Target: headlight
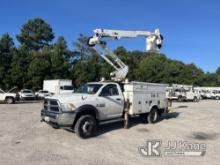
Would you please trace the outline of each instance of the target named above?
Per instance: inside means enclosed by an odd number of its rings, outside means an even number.
[[[73,111],[77,108],[73,105],[75,104],[69,103],[62,103],[61,106],[62,110],[67,111]]]

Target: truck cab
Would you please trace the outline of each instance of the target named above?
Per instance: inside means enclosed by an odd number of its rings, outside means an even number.
[[[46,104],[44,104],[46,109],[44,110],[48,110],[52,113],[55,112],[59,112],[59,110],[60,110],[65,113],[80,111],[82,111],[83,107],[90,107],[87,109],[95,109],[99,112],[97,116],[98,120],[102,120],[111,119],[117,117],[121,117],[122,115],[123,110],[124,106],[124,99],[120,87],[117,83],[99,83],[95,82],[97,83],[88,83],[82,86],[77,90],[73,93],[69,94],[55,95],[49,98],[45,98],[45,100]],[[50,102],[50,100],[56,100],[58,104],[60,107],[58,111],[58,109],[54,109],[50,107],[47,107],[48,102]],[[73,123],[73,119],[64,124],[65,125],[71,124]],[[61,125],[64,123],[60,122],[62,123],[57,123]]]

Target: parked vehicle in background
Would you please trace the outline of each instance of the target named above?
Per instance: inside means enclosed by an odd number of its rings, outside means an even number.
[[[16,99],[17,101],[17,94],[15,93],[6,92],[1,89],[0,90],[0,100],[1,102],[5,102],[9,104],[11,104],[15,102]]]
[[[199,94],[200,98],[199,97],[200,101],[202,99],[204,99],[206,91],[204,90],[200,87],[194,87],[194,90]]]
[[[43,85],[43,90],[49,91],[50,93],[54,94],[58,94],[73,93],[74,89],[73,91],[72,80],[56,79],[58,80],[44,80]]]
[[[200,94],[203,100],[204,99],[214,99],[219,100],[220,98],[220,87],[196,87],[195,89],[199,90]]]
[[[39,91],[35,93],[36,100],[37,99],[44,99],[45,97],[49,97],[53,95],[48,91],[46,90],[39,90]]]
[[[21,100],[34,100],[35,98],[35,96],[32,90],[28,89],[24,89],[19,92],[19,96]]]
[[[195,102],[199,101],[200,97],[201,99],[200,93],[196,90],[192,89],[194,88],[192,86],[191,88],[185,89],[185,99],[184,97],[185,100],[183,101],[194,101]]]
[[[220,91],[214,90],[212,92],[212,99],[214,99],[219,100],[220,98]]]
[[[199,99],[197,100],[202,100],[202,95],[201,91],[197,89],[194,87],[193,86],[194,93],[195,93],[197,98]]]
[[[205,90],[204,93],[203,99],[213,99],[214,98],[214,94],[209,90]]]
[[[199,91],[193,88],[193,86],[187,85],[174,84],[170,87],[167,87],[166,91],[167,91],[166,93],[166,97],[172,100],[176,100],[181,102],[184,101],[197,101],[202,98],[201,97],[201,96]]]
[[[172,100],[178,100],[178,93],[176,92],[179,92],[172,87],[166,87],[166,98]]]

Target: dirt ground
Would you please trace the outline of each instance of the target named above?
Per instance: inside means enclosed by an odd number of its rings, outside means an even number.
[[[121,165],[145,164],[152,165],[158,164],[169,165],[180,165],[184,164],[197,165],[207,164],[218,165],[220,161],[220,101],[210,100],[205,100],[197,103],[174,103],[171,113],[166,116],[163,116],[160,122],[152,125],[143,123],[138,119],[133,119],[131,128],[127,130],[123,128],[123,123],[120,122],[101,126],[96,137],[84,140],[77,137],[72,131],[63,129],[54,129],[45,123],[40,123],[40,111],[42,107],[42,103],[38,102],[31,102],[14,104],[10,105],[0,103],[0,165],[47,165],[51,164],[56,165],[71,165],[75,164],[80,165],[110,165],[108,164]],[[204,143],[206,146],[206,152],[204,156],[168,156],[152,157],[141,155],[138,147],[145,146],[146,142],[151,140],[160,140],[164,145],[169,141],[186,141],[192,143]]]

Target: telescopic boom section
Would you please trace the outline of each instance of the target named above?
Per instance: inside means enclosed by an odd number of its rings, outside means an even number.
[[[143,31],[131,31],[117,30],[99,29],[95,29],[94,32],[95,33],[93,37],[90,37],[88,41],[88,45],[92,47],[103,59],[113,67],[117,71],[115,71],[109,74],[112,76],[113,81],[122,81],[126,78],[129,69],[127,65],[126,65],[118,58],[116,54],[109,50],[107,46],[107,40],[105,40],[105,38],[109,38],[112,40],[117,40],[123,38],[132,38],[139,37],[141,36],[146,38],[146,51],[151,52],[158,52],[162,45],[163,38],[161,34],[160,33],[159,29],[156,29],[155,32]],[[107,54],[110,58],[106,57]],[[113,62],[109,59],[112,58]],[[100,47],[98,49],[97,45],[98,46]]]

